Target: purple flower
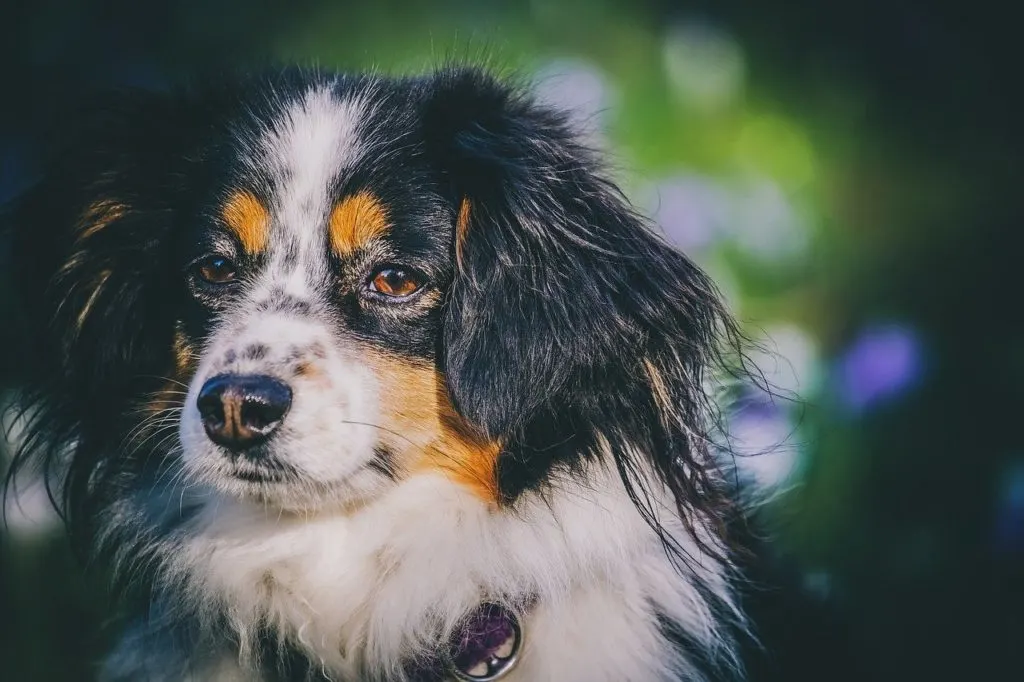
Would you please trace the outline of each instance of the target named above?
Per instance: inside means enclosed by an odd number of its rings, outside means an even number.
[[[837,389],[840,400],[846,407],[855,412],[860,412],[901,395],[918,379],[922,369],[920,342],[909,327],[894,325],[868,327],[854,340],[839,360],[837,372]]]

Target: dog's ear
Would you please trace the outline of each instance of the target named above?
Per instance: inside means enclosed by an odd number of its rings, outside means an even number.
[[[3,219],[10,235],[15,290],[20,297],[31,351],[37,363],[27,382],[36,388],[38,401],[54,416],[52,428],[103,430],[143,376],[166,373],[171,344],[173,318],[164,309],[177,289],[166,242],[181,204],[192,142],[188,134],[197,130],[183,99],[167,94],[128,90],[106,93],[66,113],[44,158],[40,180],[9,206]]]
[[[715,356],[722,331],[732,328],[710,281],[691,261],[668,245],[635,214],[586,149],[577,142],[564,117],[476,71],[441,72],[427,90],[426,138],[451,194],[455,226],[456,272],[446,311],[443,345],[444,367],[452,400],[462,415],[505,447],[499,462],[499,483],[506,493],[541,477],[560,447],[583,451],[611,443],[621,472],[635,465],[625,452],[631,449],[649,453],[658,472],[668,481],[681,503],[699,505],[711,498],[706,447],[699,437],[708,408],[702,383],[704,370]]]

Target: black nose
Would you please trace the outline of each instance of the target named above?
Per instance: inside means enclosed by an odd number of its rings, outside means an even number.
[[[292,392],[288,385],[274,378],[263,375],[246,375],[220,374],[206,381],[198,395],[197,405],[206,433],[212,441],[233,451],[240,451],[263,442],[279,427],[291,404]]]

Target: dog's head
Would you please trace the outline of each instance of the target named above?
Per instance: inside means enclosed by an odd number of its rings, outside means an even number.
[[[498,506],[590,457],[610,457],[629,487],[651,469],[669,485],[684,510],[711,511],[721,502],[703,437],[707,406],[702,379],[728,321],[707,278],[643,225],[556,113],[475,70],[452,70],[417,79],[329,77],[299,72],[181,95],[121,93],[77,114],[43,181],[20,201],[11,215],[19,282],[44,356],[39,431],[75,448],[65,490],[71,503],[115,492],[126,473],[180,461],[184,478],[287,510],[357,505],[407,477],[440,472]]]

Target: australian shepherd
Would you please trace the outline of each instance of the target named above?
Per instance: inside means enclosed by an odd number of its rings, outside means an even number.
[[[117,91],[68,114],[40,180],[8,209],[19,286],[43,370],[26,393],[33,424],[18,461],[47,469],[74,539],[115,576],[125,620],[118,642],[101,667],[102,680],[254,680],[590,682],[706,681],[740,675],[735,641],[746,625],[737,601],[734,547],[726,530],[737,506],[714,443],[717,371],[737,347],[737,332],[708,277],[633,210],[561,113],[535,102],[525,90],[475,69],[451,67],[426,76],[399,78],[293,70],[164,92]]]

